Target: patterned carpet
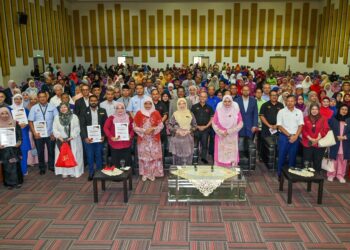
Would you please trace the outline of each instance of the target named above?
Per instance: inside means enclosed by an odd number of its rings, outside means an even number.
[[[107,183],[107,190],[99,193],[99,204],[93,204],[92,183],[87,181],[86,176],[78,179],[60,179],[51,172],[43,176],[38,175],[37,169],[31,169],[22,189],[9,191],[1,186],[0,193],[0,249],[151,249],[181,250],[186,249],[350,249],[350,184],[325,183],[323,205],[317,205],[317,185],[313,185],[311,193],[306,192],[306,186],[302,184],[294,184],[292,206],[286,203],[286,191],[279,193],[277,179],[274,173],[269,173],[263,165],[259,164],[254,174],[248,177],[247,202],[230,202],[198,204],[167,203],[167,179],[158,179],[154,182],[143,182],[134,177],[134,189],[127,205],[123,203],[122,183]]]

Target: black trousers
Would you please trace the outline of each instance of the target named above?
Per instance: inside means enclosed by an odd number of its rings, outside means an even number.
[[[130,166],[130,168],[132,164],[131,153],[131,148],[119,149],[115,149],[111,148],[111,164],[117,167],[121,167],[120,162],[122,159],[125,161],[125,166]]]
[[[325,151],[326,148],[308,147],[303,147],[303,160],[311,162],[313,167],[316,171],[321,171],[321,167],[322,161]]]
[[[45,145],[47,146],[48,154],[48,167],[50,170],[54,170],[55,150],[55,141],[52,141],[49,136],[44,138],[36,139],[35,142],[38,154],[39,165],[39,169],[42,170],[46,170],[45,161]]]
[[[215,132],[211,126],[209,129],[209,154],[213,156],[214,156],[214,150],[215,136]]]
[[[196,147],[198,148],[200,142],[201,148],[201,159],[207,159],[208,146],[209,130],[210,129],[207,129],[203,131],[198,131],[198,129],[195,133],[195,137]]]

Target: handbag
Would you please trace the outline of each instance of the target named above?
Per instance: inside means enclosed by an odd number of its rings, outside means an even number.
[[[336,143],[333,131],[331,130],[329,130],[325,137],[321,138],[318,142],[318,146],[321,147],[329,147],[335,145]]]
[[[333,172],[335,171],[334,162],[331,158],[330,160],[329,153],[329,149],[327,149],[328,153],[322,160],[321,168],[327,171],[328,172]]]
[[[61,147],[60,149],[60,153],[58,157],[55,165],[58,167],[69,168],[74,167],[78,165],[73,154],[69,145],[67,142],[63,142]]]

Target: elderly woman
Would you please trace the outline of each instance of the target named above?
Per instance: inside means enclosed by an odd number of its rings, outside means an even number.
[[[243,127],[243,122],[239,108],[238,104],[232,101],[232,97],[228,95],[225,95],[222,102],[219,103],[215,112],[212,125],[215,132],[215,140],[214,161],[215,165],[226,167],[236,166],[239,162],[238,138],[238,134],[239,130]]]
[[[22,142],[20,148],[22,156],[21,163],[22,174],[27,176],[28,172],[27,165],[28,157],[28,153],[31,149],[31,146],[29,133],[30,129],[28,123],[19,123],[20,129],[21,127],[22,137]],[[23,99],[22,95],[18,94],[17,94],[13,96],[12,101],[13,104],[10,106],[12,114],[13,114],[20,109],[24,109],[25,113],[25,114],[28,118],[29,112],[28,110],[24,108],[23,103]]]
[[[19,162],[20,160],[20,152],[19,148],[22,142],[21,129],[15,120],[13,120],[11,115],[9,109],[3,106],[0,110],[0,128],[15,128],[16,142],[15,146],[11,146],[7,147],[5,145],[1,145],[0,141],[0,160],[3,166],[3,175],[4,173],[3,179],[4,185],[9,188],[7,189],[20,188],[23,181],[23,177]]]
[[[199,96],[197,94],[197,87],[193,85],[192,85],[188,87],[189,91],[189,95],[185,98],[192,104],[192,106],[198,103],[199,103]]]
[[[29,94],[27,95],[37,95],[38,93],[38,89],[35,84],[34,80],[30,80],[28,83],[28,88],[24,91],[27,93]]]
[[[53,124],[53,133],[56,139],[57,138],[55,150],[55,162],[56,162],[60,152],[60,148],[63,142],[67,142],[70,144],[71,150],[75,158],[77,165],[73,167],[69,168],[60,167],[55,165],[55,175],[62,175],[62,178],[69,176],[77,178],[83,174],[84,170],[83,151],[83,147],[80,135],[80,125],[78,117],[70,110],[68,103],[61,103],[59,107],[59,115],[55,117]]]
[[[139,165],[139,172],[142,177],[142,181],[146,181],[148,179],[154,181],[156,177],[161,177],[164,175],[163,171],[162,150],[160,137],[160,133],[163,129],[163,125],[162,118],[158,111],[156,110],[151,98],[149,97],[145,97],[141,106],[141,110],[137,112],[134,118],[134,130],[138,136],[137,138],[137,142]]]
[[[133,127],[132,125],[133,121],[131,117],[126,113],[126,109],[123,103],[117,101],[116,106],[115,113],[108,118],[105,123],[103,128],[106,136],[108,140],[108,143],[111,149],[111,154],[112,158],[110,163],[115,166],[121,166],[120,161],[124,160],[126,166],[131,166],[131,148],[134,135]],[[115,123],[123,123],[128,125],[129,140],[121,140],[119,135],[116,134],[115,129]]]
[[[194,137],[193,132],[195,131],[197,124],[194,116],[191,112],[187,107],[186,99],[180,97],[177,101],[177,109],[169,121],[169,128],[172,135],[170,142],[169,151],[173,154],[174,158],[174,164],[179,165],[186,164],[191,165],[193,156],[194,144]]]

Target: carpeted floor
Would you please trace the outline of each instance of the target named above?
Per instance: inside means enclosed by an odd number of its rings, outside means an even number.
[[[277,179],[274,173],[269,173],[263,165],[258,164],[258,168],[253,175],[248,178],[248,200],[244,202],[232,202],[197,204],[167,203],[167,178],[145,183],[134,178],[134,189],[127,205],[123,204],[122,183],[108,183],[106,192],[99,192],[99,204],[93,204],[92,182],[87,182],[86,176],[78,179],[60,179],[51,172],[43,176],[38,175],[37,170],[32,169],[21,189],[9,191],[2,187],[0,191],[0,249],[164,249],[168,250],[175,249],[336,249],[350,249],[350,184],[326,183],[322,206],[316,203],[317,185],[313,185],[312,192],[306,192],[306,186],[302,184],[294,184],[293,205],[286,204],[286,191],[279,193]]]

